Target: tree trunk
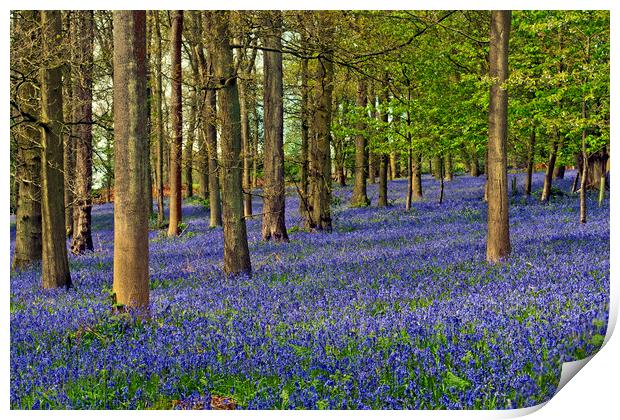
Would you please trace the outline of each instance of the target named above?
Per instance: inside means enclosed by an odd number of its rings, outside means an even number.
[[[368,165],[366,156],[367,144],[367,140],[364,132],[366,128],[361,118],[357,124],[357,133],[355,137],[355,175],[354,186],[351,201],[353,207],[367,206],[371,203],[367,196],[366,179],[366,174]],[[357,87],[357,96],[356,105],[360,111],[365,112],[367,104],[367,89],[365,80],[359,77]]]
[[[172,139],[170,153],[170,187],[168,236],[175,236],[179,234],[179,225],[182,220],[182,190],[181,179],[182,157],[182,87],[181,52],[182,41],[183,19],[183,11],[172,11],[171,46],[171,51],[172,73],[171,82],[172,88],[171,103],[172,123]]]
[[[309,207],[310,213],[306,223],[307,227],[312,230],[325,231],[331,232],[332,228],[331,209],[331,158],[330,154],[332,107],[332,100],[334,84],[333,48],[331,44],[333,35],[333,27],[331,22],[326,25],[319,24],[318,37],[325,45],[317,64],[317,68],[315,85],[316,89],[315,106],[313,118],[312,139],[310,146],[310,160],[309,175],[310,179],[309,192]],[[316,12],[322,17],[329,19],[331,13],[327,11]]]
[[[388,179],[389,155],[386,153],[380,153],[379,174],[379,190],[378,207],[388,207],[387,183]],[[381,120],[386,128],[389,121],[388,109],[387,108],[389,100],[389,94],[388,94],[387,88],[382,90],[381,99],[381,107],[382,109],[379,115]],[[384,140],[387,147],[388,141],[387,136]]]
[[[216,80],[221,83],[218,93],[218,102],[217,111],[221,129],[222,173],[222,194],[224,246],[224,270],[226,274],[231,275],[244,274],[251,275],[251,268],[245,220],[243,216],[241,141],[240,122],[240,109],[236,78],[230,39],[228,24],[230,17],[228,10],[221,12],[208,12],[208,23],[212,30],[214,59]]]
[[[444,180],[445,176],[444,171],[444,164],[440,165],[440,171],[439,175],[440,185],[439,204],[441,205],[443,201],[444,195]]]
[[[438,180],[440,179],[440,175],[442,171],[442,166],[443,164],[441,155],[438,154],[432,157],[432,170],[433,168],[432,174],[434,178]]]
[[[157,222],[159,227],[162,227],[164,223],[164,136],[163,110],[163,105],[162,66],[161,32],[159,16],[159,11],[153,11],[155,22],[155,75],[156,79],[154,84],[155,90],[154,94],[157,131],[157,168],[156,172],[157,206]]]
[[[387,154],[382,153],[380,157],[379,178],[379,190],[378,207],[388,207],[387,188],[387,175],[389,163],[389,158]]]
[[[508,46],[511,21],[511,11],[491,11],[490,46],[489,59],[490,67],[489,72],[493,83],[490,90],[488,155],[487,157],[488,213],[487,262],[495,263],[508,256],[511,251],[509,231],[509,209],[507,185],[507,158],[506,154],[508,93],[504,85],[508,77]]]
[[[534,125],[532,125],[528,147],[527,168],[526,172],[525,187],[525,195],[528,196],[531,194],[532,180],[533,169],[535,152],[536,136],[536,129]]]
[[[552,143],[548,162],[545,174],[543,189],[541,197],[541,201],[546,202],[548,201],[551,193],[553,174],[555,163],[557,157],[558,145],[559,142],[557,138],[552,141]]]
[[[300,198],[299,211],[300,215],[306,215],[307,219],[308,181],[308,170],[309,128],[310,122],[309,113],[308,78],[309,80],[308,59],[302,57],[301,62],[301,141],[302,139],[301,148]]]
[[[183,160],[185,172],[186,198],[193,197],[193,170],[194,162],[193,149],[196,135],[198,102],[198,81],[197,68],[193,68],[192,71],[194,84],[197,85],[191,90],[190,99],[190,110],[188,126],[187,139],[185,147]]]
[[[44,288],[70,287],[71,283],[66,246],[66,235],[64,215],[64,175],[62,170],[63,160],[63,142],[61,133],[63,121],[62,72],[62,64],[58,58],[62,47],[62,27],[60,11],[41,11],[42,41],[42,54],[45,59],[46,67],[41,68],[40,76],[41,102],[42,109],[41,116],[42,177],[41,200],[42,222],[42,284]]]
[[[241,125],[242,150],[243,162],[243,179],[242,183],[243,187],[244,216],[248,218],[252,216],[252,191],[251,172],[252,156],[251,135],[249,113],[249,100],[248,95],[254,91],[249,89],[249,80],[253,71],[256,54],[257,49],[254,49],[252,55],[248,58],[245,69],[244,79],[239,80],[238,88],[240,103]]]
[[[413,201],[417,202],[421,201],[423,197],[422,190],[422,157],[420,153],[414,153],[412,171],[413,178],[412,183],[412,197]]]
[[[557,165],[554,170],[553,177],[555,179],[564,179],[565,173],[565,165]]]
[[[149,300],[149,250],[148,227],[149,207],[147,185],[148,170],[147,151],[149,134],[145,122],[148,117],[146,98],[147,77],[146,66],[146,11],[113,11],[114,59],[114,101],[115,177],[114,236],[113,291],[115,295],[116,304],[148,310]]]
[[[263,51],[264,85],[264,175],[262,233],[263,240],[273,240],[277,242],[289,242],[285,224],[285,194],[284,171],[283,128],[283,83],[281,43],[282,27],[282,12],[275,11],[269,13],[268,19],[270,26],[264,38],[264,46],[275,51]]]
[[[446,181],[452,181],[454,176],[453,172],[452,161],[452,157],[451,153],[448,153],[445,158],[444,166],[445,172],[444,176]]]
[[[476,177],[480,175],[479,165],[477,153],[474,146],[474,150],[471,155],[470,170],[470,175]]]
[[[16,234],[13,263],[13,269],[24,269],[41,261],[42,254],[41,185],[41,160],[40,131],[34,123],[26,122],[13,128],[17,142],[17,161],[15,179],[17,192],[16,197]],[[34,83],[28,81],[20,85],[18,99],[20,108],[31,115],[38,116],[40,104]],[[25,19],[15,20],[21,33],[31,33],[35,26],[38,12],[24,11]],[[37,53],[40,47],[39,40],[34,38],[21,39],[17,42],[28,42],[32,49],[32,53]],[[25,74],[33,69],[18,69]]]
[[[587,221],[587,212],[586,193],[588,174],[588,168],[589,164],[588,159],[586,137],[587,139],[587,131],[584,127],[582,131],[581,152],[581,157],[582,161],[581,168],[581,177],[580,200],[580,223],[585,224]],[[583,119],[587,118],[587,108],[585,96],[582,101],[582,117]]]
[[[63,155],[64,187],[64,211],[66,236],[70,237],[73,235],[74,219],[74,195],[76,175],[75,170],[75,145],[78,134],[79,127],[75,125],[77,118],[75,106],[77,90],[78,90],[79,75],[73,75],[72,65],[65,67],[65,79],[63,83],[63,95],[64,117],[66,122],[71,124],[65,128]],[[65,29],[68,29],[69,37],[75,39],[77,34],[76,12],[65,12],[65,16],[68,21]],[[77,67],[79,62],[77,51],[79,46],[71,44],[70,51],[71,62]]]
[[[396,151],[392,151],[390,154],[389,158],[390,168],[390,178],[391,180],[395,179],[399,177],[398,164],[399,159],[398,155]]]
[[[71,248],[73,254],[81,254],[93,250],[93,244],[91,230],[92,186],[92,156],[93,152],[92,137],[92,79],[94,34],[93,11],[77,11],[75,23],[77,29],[75,38],[78,55],[78,60],[75,64],[79,66],[73,106],[77,125],[77,137],[75,141],[75,149],[76,163],[74,225],[73,240]]]
[[[205,100],[203,108],[203,129],[208,155],[208,182],[210,213],[210,227],[222,226],[222,220],[218,158],[217,132],[216,123],[217,118],[216,113],[216,91],[214,87],[216,82],[213,77],[214,71],[214,48],[213,41],[211,38],[207,46],[209,56],[207,60],[202,54],[199,53],[201,74],[203,84],[207,87],[205,91]],[[203,24],[203,32],[205,36],[211,33],[212,29],[209,24],[210,15],[204,15]]]

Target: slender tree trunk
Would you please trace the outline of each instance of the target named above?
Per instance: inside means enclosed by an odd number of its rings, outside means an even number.
[[[62,72],[62,65],[58,57],[61,50],[62,34],[61,11],[43,11],[41,13],[42,41],[42,54],[45,59],[45,66],[41,68],[40,76],[41,102],[42,109],[41,116],[42,177],[41,200],[42,222],[42,284],[44,288],[70,287],[71,283],[66,246],[66,235],[64,215],[64,175],[62,170],[63,160],[63,142],[61,133],[63,121]]]
[[[148,310],[149,300],[149,250],[148,227],[149,208],[147,187],[148,165],[146,150],[148,146],[148,131],[145,122],[147,118],[146,89],[147,85],[146,58],[146,11],[113,11],[114,55],[114,75],[115,179],[114,238],[113,290],[117,304],[127,307],[134,307]]]
[[[73,235],[74,217],[74,195],[76,175],[75,170],[75,145],[79,129],[75,124],[77,117],[74,106],[77,90],[78,76],[73,74],[72,65],[65,67],[65,79],[63,85],[63,91],[64,99],[63,101],[65,121],[71,124],[64,131],[63,165],[64,177],[64,204],[65,226],[66,234],[69,238]],[[75,12],[65,12],[65,16],[68,22],[65,28],[69,30],[69,37],[75,39],[77,32]],[[77,49],[80,47],[71,43],[70,50],[71,63],[79,63]]]
[[[489,74],[493,81],[490,92],[489,117],[489,136],[487,157],[488,213],[487,261],[494,263],[508,256],[511,251],[511,246],[509,232],[509,209],[507,185],[507,158],[506,154],[508,93],[504,85],[508,77],[508,46],[511,21],[511,11],[491,11],[491,17],[489,62],[490,66]]]
[[[182,190],[181,179],[182,157],[182,88],[181,52],[183,23],[183,11],[174,11],[172,14],[171,45],[172,79],[172,88],[171,105],[173,138],[172,138],[170,154],[170,188],[169,219],[168,236],[175,236],[179,234],[179,225],[182,220]]]
[[[527,169],[526,173],[525,188],[525,195],[529,196],[531,194],[532,180],[535,150],[536,138],[536,129],[534,125],[532,125],[528,147]]]
[[[218,120],[221,124],[222,174],[222,194],[224,246],[224,272],[229,275],[244,274],[251,275],[251,267],[245,220],[243,216],[241,141],[240,123],[241,124],[239,99],[228,26],[230,18],[229,12],[208,12],[208,23],[212,30],[215,70],[216,80],[220,81],[221,85],[218,91]]]
[[[41,262],[42,253],[41,186],[41,157],[40,132],[36,125],[30,122],[26,122],[13,128],[17,141],[17,165],[15,179],[17,192],[16,197],[16,234],[13,263],[13,269],[24,269],[34,264]],[[27,81],[20,86],[18,102],[21,108],[30,115],[38,116],[40,104],[37,95],[34,83]],[[32,33],[38,19],[37,12],[31,11],[23,11],[25,18],[16,20],[20,33]],[[18,42],[28,42],[34,53],[40,48],[39,39],[33,35],[33,39],[27,38],[22,41],[21,36]],[[33,69],[18,69],[25,74]]]
[[[440,187],[439,204],[442,204],[444,196],[444,180],[445,176],[444,171],[444,165],[442,164],[439,169],[440,173],[439,172]]]
[[[553,177],[555,179],[564,179],[565,173],[565,165],[557,165],[554,170]]]
[[[380,157],[379,178],[379,190],[378,207],[388,207],[387,188],[387,174],[389,162],[389,158],[387,154],[382,153]]]
[[[308,186],[308,170],[309,128],[310,122],[308,100],[309,102],[308,85],[309,74],[308,67],[308,59],[302,57],[301,62],[301,141],[302,139],[301,150],[300,199],[299,210],[300,215],[307,214]]]
[[[93,249],[91,228],[92,188],[92,157],[93,151],[92,146],[92,77],[94,32],[93,11],[77,11],[75,24],[77,29],[76,47],[79,57],[79,68],[76,94],[74,98],[74,104],[78,135],[75,142],[76,168],[75,195],[76,199],[74,215],[75,227],[73,234],[72,253],[77,255]]]
[[[183,160],[185,172],[186,196],[189,198],[194,196],[193,187],[193,178],[194,156],[193,149],[195,141],[198,116],[197,118],[198,106],[198,81],[199,79],[197,66],[192,66],[192,77],[195,88],[191,90],[190,99],[190,110],[188,126],[187,139],[185,147]]]
[[[422,157],[420,153],[414,153],[413,159],[412,176],[413,174],[412,187],[412,197],[413,201],[417,202],[421,201],[423,197],[422,190]]]
[[[240,103],[241,125],[242,150],[243,162],[243,189],[244,215],[247,219],[252,216],[252,191],[251,172],[252,156],[251,135],[249,113],[249,105],[250,101],[248,96],[252,90],[249,89],[249,80],[253,71],[256,54],[257,49],[254,49],[252,54],[248,59],[246,64],[244,77],[248,80],[240,80],[238,86]]]
[[[387,153],[381,153],[380,157],[379,176],[379,190],[378,207],[387,207],[388,205],[387,185],[388,177],[389,156]],[[383,109],[380,113],[380,117],[384,125],[387,126],[389,119],[387,105],[388,107],[389,98],[387,89],[383,89],[381,97],[381,104]],[[385,143],[387,146],[388,139],[385,137]]]
[[[354,186],[351,201],[351,205],[355,207],[363,206],[367,206],[371,203],[367,195],[366,177],[367,167],[368,167],[366,154],[367,146],[367,140],[364,132],[366,128],[361,118],[357,124],[357,133],[355,137],[355,175]],[[356,106],[361,110],[365,111],[367,104],[367,89],[365,80],[361,76],[358,80]]]
[[[432,159],[432,166],[433,170],[432,174],[435,179],[439,180],[442,169],[443,162],[442,161],[442,156],[440,155],[435,155]]]
[[[155,23],[155,70],[154,74],[156,79],[154,84],[155,90],[154,95],[156,116],[157,134],[157,162],[156,179],[157,211],[157,222],[159,227],[163,226],[165,217],[164,212],[164,134],[163,111],[163,104],[162,65],[161,32],[159,15],[159,11],[153,11]]]
[[[389,156],[390,170],[390,178],[391,180],[395,179],[399,177],[398,164],[398,156],[396,151],[392,151]]]
[[[552,182],[553,178],[553,174],[555,163],[557,157],[558,145],[559,142],[557,138],[552,142],[548,163],[545,174],[543,189],[541,197],[541,201],[546,202],[548,201],[551,193]]]
[[[270,26],[267,34],[264,38],[264,43],[266,47],[274,51],[263,51],[264,85],[264,130],[265,134],[264,147],[264,170],[265,182],[263,190],[263,203],[262,236],[263,240],[273,240],[277,242],[289,242],[285,224],[285,194],[284,171],[283,128],[283,82],[281,45],[282,25],[282,12],[275,11],[269,13]]]
[[[254,127],[253,134],[254,132],[252,147],[252,188],[255,189],[257,188],[258,178],[258,167],[259,155],[258,151],[259,137],[259,118],[257,108],[258,105],[255,103],[252,110],[253,114]]]
[[[581,167],[581,177],[580,200],[580,223],[585,224],[587,221],[587,206],[586,199],[588,171],[588,159],[586,137],[587,139],[587,131],[585,128],[582,130],[581,153],[582,164]],[[582,103],[582,117],[584,120],[587,116],[587,109],[586,100],[587,99],[583,98]]]

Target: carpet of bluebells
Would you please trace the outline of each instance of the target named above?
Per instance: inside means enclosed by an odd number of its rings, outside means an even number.
[[[446,184],[445,201],[438,205],[438,182],[426,175],[423,180],[425,199],[404,212],[406,179],[389,182],[390,208],[376,209],[377,186],[368,186],[373,207],[347,208],[352,188],[333,187],[334,233],[308,233],[299,229],[298,199],[292,191],[287,196],[287,222],[290,244],[262,243],[259,218],[247,222],[254,277],[226,279],[222,271],[222,229],[208,229],[208,210],[198,201],[184,203],[184,234],[171,240],[154,229],[150,234],[151,319],[135,319],[112,312],[113,205],[95,206],[93,214],[95,252],[70,259],[74,289],[41,291],[39,269],[10,274],[10,403],[13,408],[101,409],[106,408],[209,408],[216,397],[237,408],[380,409],[467,408],[500,409],[530,406],[546,401],[554,394],[563,362],[594,354],[603,342],[608,317],[610,232],[608,200],[599,209],[594,192],[588,199],[589,223],[580,225],[578,196],[568,193],[575,172],[567,172],[566,179],[556,182],[552,201],[543,205],[536,196],[526,198],[520,189],[511,199],[510,213],[513,254],[505,264],[491,266],[485,262],[486,205],[482,200],[484,177],[459,176]],[[541,173],[534,177],[534,190],[543,187]],[[254,212],[260,213],[260,198],[255,199]],[[11,253],[15,233],[11,226]],[[523,174],[516,175],[521,189]]]

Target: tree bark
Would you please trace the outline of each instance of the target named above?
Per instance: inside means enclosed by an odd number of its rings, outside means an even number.
[[[159,11],[153,11],[155,23],[155,71],[154,94],[157,132],[157,171],[156,169],[157,220],[158,226],[162,227],[164,223],[164,133],[163,110],[162,64],[161,33]]]
[[[304,215],[307,211],[306,204],[308,197],[308,167],[309,131],[310,122],[308,100],[309,102],[308,85],[309,74],[308,67],[308,59],[302,57],[301,62],[301,124],[301,148],[300,193],[300,198],[299,211],[300,215]]]
[[[92,137],[92,81],[94,30],[93,11],[76,11],[76,47],[79,60],[75,63],[80,70],[76,73],[77,81],[73,106],[75,110],[77,129],[77,137],[75,141],[75,149],[76,163],[74,226],[73,239],[71,248],[73,254],[81,254],[93,250],[93,245],[91,229],[92,191],[92,156],[93,152]]]
[[[367,206],[371,203],[367,195],[366,174],[368,165],[366,156],[367,146],[367,141],[365,133],[366,127],[361,117],[356,126],[357,132],[355,138],[355,175],[354,186],[351,201],[351,206],[356,207]],[[357,94],[356,105],[361,112],[365,112],[367,104],[367,89],[365,80],[360,77],[357,84]]]
[[[147,189],[148,165],[146,149],[148,145],[148,131],[144,122],[147,118],[146,89],[147,84],[146,61],[146,11],[114,11],[113,21],[114,25],[114,85],[115,171],[114,247],[113,289],[117,304],[127,307],[134,307],[148,310],[149,300],[149,284],[148,193]]]
[[[285,224],[285,193],[284,170],[283,129],[283,83],[281,43],[282,27],[282,15],[280,11],[268,12],[268,21],[270,26],[264,38],[264,46],[274,51],[263,51],[264,97],[264,171],[262,239],[267,241],[272,240],[276,242],[289,242]]]
[[[453,172],[452,161],[452,157],[451,153],[447,153],[445,159],[444,164],[445,174],[444,172],[444,177],[446,181],[452,181],[454,176]]]
[[[182,220],[182,189],[181,180],[182,158],[182,88],[181,51],[182,41],[183,19],[183,11],[176,11],[172,12],[171,49],[172,75],[171,79],[172,90],[171,101],[172,127],[172,139],[170,153],[170,176],[169,221],[168,236],[175,236],[179,234],[179,225]]]
[[[587,221],[587,210],[586,193],[588,174],[588,168],[589,164],[588,160],[586,137],[587,139],[587,131],[584,127],[582,131],[581,152],[581,157],[582,161],[581,168],[581,177],[580,200],[580,223],[585,224]],[[582,101],[582,113],[581,115],[584,120],[587,116],[587,106],[585,96]]]
[[[222,194],[224,246],[224,270],[227,275],[247,274],[251,276],[251,268],[245,220],[243,216],[241,140],[240,125],[240,109],[238,91],[230,39],[228,24],[230,16],[228,11],[208,12],[209,24],[212,29],[215,71],[216,79],[219,83],[217,113],[221,129],[222,171]]]
[[[413,201],[417,202],[422,200],[423,196],[422,191],[422,183],[421,179],[422,175],[422,157],[420,153],[414,153],[413,160],[412,173],[413,177],[412,184],[412,197]]]
[[[62,72],[62,64],[60,56],[62,37],[61,11],[43,11],[41,13],[42,41],[42,52],[45,62],[40,72],[41,98],[41,117],[42,177],[41,200],[42,222],[42,287],[47,288],[70,287],[71,283],[66,246],[66,235],[64,215],[64,175],[62,170],[63,160],[63,142],[61,133],[63,121]]]
[[[16,234],[13,263],[13,269],[24,269],[34,264],[41,262],[42,254],[41,177],[41,156],[40,133],[35,123],[25,122],[13,129],[17,140],[17,165],[15,177],[16,187],[18,194],[16,194]],[[34,82],[28,81],[20,86],[16,96],[21,109],[33,116],[38,116],[40,104]],[[33,33],[38,17],[35,11],[24,11],[25,18],[16,21],[16,25],[20,25],[20,32],[26,34]],[[38,37],[34,34],[22,40],[20,36],[19,42],[24,42],[32,46],[32,53],[37,53],[40,46]],[[33,69],[19,69],[25,74]]]
[[[528,147],[528,151],[527,166],[525,184],[525,195],[528,196],[531,194],[532,180],[533,169],[535,152],[536,138],[536,126],[532,125]]]
[[[75,145],[78,134],[79,127],[75,125],[77,119],[76,110],[74,104],[78,88],[79,76],[73,74],[72,65],[68,65],[65,69],[65,79],[63,85],[63,91],[64,99],[63,101],[65,121],[71,123],[64,131],[63,165],[64,177],[64,203],[65,225],[66,234],[69,238],[73,235],[74,221],[74,195],[76,175],[75,160]],[[76,39],[77,29],[75,12],[65,12],[65,16],[67,21],[66,29],[68,29],[70,39]],[[71,43],[70,50],[71,63],[79,63],[77,51],[79,47]]]
[[[559,141],[556,137],[552,143],[548,162],[546,170],[543,188],[541,196],[541,201],[546,202],[548,201],[551,193],[552,182],[553,178],[553,173],[557,156],[558,146]]]
[[[508,78],[508,46],[511,21],[511,11],[491,11],[490,33],[489,72],[493,82],[490,91],[488,157],[487,155],[488,215],[487,262],[495,263],[508,256],[511,251],[511,246],[509,232],[509,209],[507,185],[507,158],[506,154],[508,93],[504,84]]]
[[[387,185],[388,177],[389,155],[383,152],[380,154],[379,173],[379,190],[378,207],[388,207]],[[386,127],[389,121],[388,110],[387,108],[389,99],[387,88],[382,90],[381,101],[381,108],[383,108],[380,113],[380,118]],[[388,139],[385,137],[385,145],[387,146]]]
[[[306,227],[312,230],[332,232],[331,208],[331,158],[330,154],[332,107],[332,100],[334,84],[333,46],[331,44],[334,32],[331,11],[319,11],[319,25],[317,36],[323,46],[321,56],[318,60],[315,84],[316,88],[315,106],[312,124],[312,139],[309,152],[310,156],[309,177],[309,207],[310,213],[306,221]]]
[[[216,112],[217,104],[216,91],[214,87],[216,81],[214,77],[214,54],[215,48],[213,39],[209,37],[209,42],[207,43],[208,59],[200,55],[201,67],[201,75],[203,83],[206,87],[205,94],[205,102],[203,108],[203,127],[208,156],[208,182],[210,213],[210,228],[222,226],[222,214],[218,160],[218,149],[216,120],[217,120]],[[210,15],[205,13],[203,21],[203,32],[205,36],[212,33],[212,29],[210,25]]]

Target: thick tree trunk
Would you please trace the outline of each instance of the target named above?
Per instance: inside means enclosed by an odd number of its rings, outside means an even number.
[[[283,89],[282,56],[281,50],[282,20],[282,12],[275,11],[269,13],[269,19],[270,27],[267,34],[264,38],[264,44],[270,51],[263,51],[264,85],[264,175],[262,233],[263,240],[273,240],[277,242],[289,242],[285,224],[285,194],[284,171],[283,128]]]
[[[92,186],[92,156],[93,152],[92,137],[92,77],[94,32],[93,11],[77,11],[75,23],[77,29],[75,41],[79,59],[77,63],[79,70],[77,74],[77,90],[73,99],[77,126],[75,144],[76,165],[74,226],[73,239],[71,248],[73,254],[81,254],[93,250],[93,244],[91,230]]]
[[[470,175],[476,177],[478,177],[480,174],[478,156],[475,147],[471,155],[470,160],[471,158],[470,165]]]
[[[400,176],[398,168],[398,165],[399,157],[396,151],[392,151],[389,156],[390,170],[390,179],[392,180],[397,178]]]
[[[333,29],[331,24],[318,28],[319,38],[325,43],[326,50],[322,51],[322,57],[318,60],[315,85],[316,89],[315,105],[312,129],[313,137],[310,145],[309,188],[309,207],[310,213],[306,223],[307,229],[331,232],[332,228],[331,209],[331,159],[330,154],[332,107],[332,98],[334,86],[334,72],[332,43]],[[331,12],[317,12],[326,17]]]
[[[241,124],[239,99],[234,65],[228,25],[230,18],[229,11],[221,12],[208,12],[208,24],[212,29],[214,60],[216,80],[220,82],[217,111],[221,129],[222,200],[224,241],[224,273],[231,275],[244,274],[251,275],[251,267],[245,220],[243,216],[241,140],[240,124]]]
[[[42,284],[44,288],[70,287],[71,283],[66,246],[66,235],[64,215],[64,175],[62,170],[63,160],[63,142],[61,133],[63,121],[62,72],[62,64],[58,58],[62,47],[62,27],[60,11],[41,11],[42,41],[42,54],[48,67],[41,68],[40,76],[41,102],[42,109],[41,116],[42,177],[41,200],[42,222]]]
[[[36,125],[30,122],[26,122],[13,128],[17,141],[17,161],[15,178],[16,190],[16,234],[13,263],[13,269],[23,269],[41,262],[42,253],[41,186],[41,157],[40,132]],[[31,115],[38,116],[40,104],[34,83],[27,81],[20,86],[18,98],[20,108]],[[38,19],[37,12],[29,11],[24,11],[25,19],[15,20],[21,33],[31,33],[35,26]],[[36,53],[40,47],[39,40],[35,38],[21,39],[17,42],[28,42],[32,49],[32,53]],[[25,74],[33,69],[20,69]]]
[[[509,232],[509,209],[507,185],[507,158],[506,154],[508,93],[504,85],[508,77],[508,45],[511,22],[511,11],[491,11],[489,69],[490,76],[494,82],[490,89],[488,154],[487,158],[488,212],[487,261],[494,264],[511,253],[511,246]]]
[[[548,201],[551,193],[552,182],[553,178],[553,173],[557,156],[558,146],[559,141],[556,137],[552,143],[548,162],[545,174],[545,177],[541,197],[541,201],[546,202]]]
[[[442,166],[443,164],[441,155],[434,155],[432,159],[432,174],[434,178],[438,180],[440,179],[440,175],[442,171]]]
[[[146,98],[147,77],[146,66],[146,11],[114,11],[113,19],[114,47],[114,97],[115,181],[113,289],[115,296],[116,304],[148,310],[149,300],[149,250],[148,227],[149,209],[147,185],[148,165],[146,150],[148,146],[148,131],[145,122],[148,117]]]
[[[525,188],[525,195],[529,196],[531,194],[533,169],[535,152],[536,138],[536,129],[534,125],[533,125],[531,130],[528,148],[527,167],[526,171]]]
[[[367,206],[371,203],[367,196],[366,175],[368,165],[366,152],[367,148],[367,140],[364,131],[366,128],[361,118],[357,125],[357,133],[355,137],[355,175],[354,186],[351,201],[353,207]],[[367,105],[367,89],[365,79],[359,78],[357,86],[357,93],[356,106],[361,110],[365,110]]]
[[[156,79],[154,83],[154,96],[156,117],[157,135],[157,167],[156,171],[157,221],[159,227],[163,226],[165,217],[164,212],[164,133],[163,110],[162,64],[161,33],[159,15],[159,11],[153,11],[155,23],[155,69],[154,74]]]
[[[172,90],[171,101],[172,127],[173,135],[171,144],[170,157],[170,187],[168,236],[175,236],[179,234],[179,225],[182,220],[182,190],[181,179],[182,157],[182,88],[181,51],[183,23],[183,11],[175,11],[172,13],[171,48],[172,75],[171,80]]]
[[[451,153],[448,153],[445,158],[444,167],[445,171],[444,176],[446,181],[452,181],[454,176],[453,172],[452,161],[452,157]]]

